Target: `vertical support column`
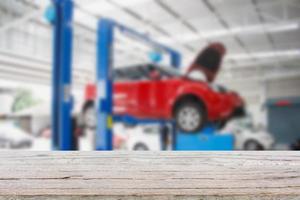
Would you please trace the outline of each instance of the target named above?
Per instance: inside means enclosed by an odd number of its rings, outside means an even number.
[[[97,121],[96,144],[96,150],[100,150],[107,151],[113,150],[113,138],[112,131],[113,121],[112,117],[113,107],[113,88],[112,65],[112,55],[113,57],[112,47],[114,35],[113,31],[114,25],[112,21],[105,19],[101,19],[98,24],[97,39],[97,98],[96,102],[97,114]]]
[[[71,87],[72,67],[71,69],[72,61],[72,45],[73,37],[72,30],[73,8],[73,4],[72,0],[53,0],[54,5],[56,14],[54,24],[54,37],[53,60],[53,76],[52,80],[53,88],[52,123],[52,134],[53,148],[57,150],[73,150],[73,137],[71,120],[72,104],[71,91]]]

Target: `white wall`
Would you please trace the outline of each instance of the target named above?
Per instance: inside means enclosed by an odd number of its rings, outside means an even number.
[[[11,94],[0,94],[0,100],[1,104],[0,109],[0,115],[3,115],[10,114],[12,106],[14,100],[14,96]]]

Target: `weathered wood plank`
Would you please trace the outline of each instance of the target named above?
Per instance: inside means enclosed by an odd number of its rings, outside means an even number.
[[[80,199],[84,197],[88,199],[143,199],[147,200],[158,199],[259,199],[300,199],[300,152],[0,152],[0,199]]]

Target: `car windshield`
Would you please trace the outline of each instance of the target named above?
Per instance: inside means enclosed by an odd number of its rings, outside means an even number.
[[[149,64],[145,65],[140,65],[127,67],[123,67],[118,69],[114,69],[114,77],[113,77],[115,81],[133,81],[148,80],[152,79],[149,76],[151,71],[156,70],[158,71],[162,78],[166,78],[177,77],[182,76],[179,71],[171,67],[166,67]]]
[[[145,70],[140,66],[133,66],[131,67],[123,67],[118,69],[114,69],[114,77],[113,77],[115,81],[129,81],[142,80],[147,79],[147,74]]]
[[[178,77],[182,76],[182,75],[179,70],[176,69],[172,67],[160,66],[155,66],[160,72],[161,70],[161,73],[166,75],[170,77]]]

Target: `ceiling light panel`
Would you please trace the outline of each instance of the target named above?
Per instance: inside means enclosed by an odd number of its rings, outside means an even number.
[[[239,27],[235,27],[228,29],[224,29],[219,23],[218,28],[212,28],[213,23],[209,23],[209,19],[207,22],[208,26],[205,26],[203,22],[196,21],[202,29],[198,30],[200,34],[191,33],[189,32],[178,34],[173,36],[173,40],[178,39],[183,42],[188,43],[194,43],[195,41],[200,39],[219,40],[225,37],[228,37],[236,35],[240,37],[246,37],[244,38],[251,37],[263,37],[267,40],[265,35],[264,35],[266,31],[272,33],[279,33],[279,31],[283,31],[283,36],[286,40],[290,37],[286,37],[285,33],[297,30],[299,30],[299,24],[295,22],[285,24],[281,24],[253,25]],[[165,38],[159,38],[163,41],[172,41],[172,38],[167,37]],[[191,23],[194,20],[189,21],[192,25],[196,23]],[[298,38],[300,34],[297,33]],[[218,22],[214,23],[217,24]]]
[[[283,57],[289,57],[300,56],[300,49],[295,49],[295,50],[277,51],[260,52],[248,54],[241,54],[229,55],[225,58],[228,60],[228,59],[237,60],[246,60],[255,58],[258,59],[274,58]]]

